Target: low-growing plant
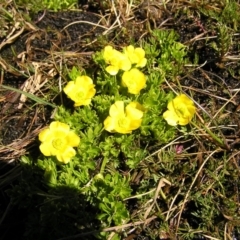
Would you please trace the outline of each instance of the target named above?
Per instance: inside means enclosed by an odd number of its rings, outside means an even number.
[[[22,7],[31,9],[31,12],[37,12],[44,9],[52,10],[56,11],[58,10],[62,10],[72,8],[77,5],[78,1],[76,0],[45,0],[41,1],[37,0],[37,1],[16,0],[16,4],[19,6],[24,6]]]
[[[39,206],[39,212],[28,219],[28,235],[26,239],[31,239],[34,234],[35,239],[42,239],[44,235],[48,240],[50,235],[54,238],[64,236],[59,226],[69,225],[72,219],[74,223],[64,234],[69,237],[69,230],[76,235],[81,228],[84,233],[92,229],[99,231],[91,233],[96,237],[106,239],[108,234],[104,229],[113,226],[127,224],[131,218],[127,199],[132,198],[133,190],[131,183],[131,171],[138,171],[139,166],[152,152],[150,146],[161,145],[168,143],[176,137],[177,125],[186,125],[193,119],[196,109],[192,100],[182,92],[175,97],[173,92],[164,90],[162,86],[166,78],[173,80],[180,73],[186,60],[186,47],[178,42],[174,31],[155,31],[149,42],[144,42],[140,48],[130,45],[121,50],[117,50],[111,46],[107,46],[101,51],[95,53],[93,57],[96,67],[94,71],[88,71],[74,66],[67,76],[69,80],[63,88],[63,93],[72,101],[72,106],[66,105],[59,106],[51,124],[40,132],[39,137],[41,155],[36,159],[26,156],[22,159],[22,163],[29,173],[29,168],[36,172],[39,182],[34,185],[29,184],[31,194],[28,198],[31,203],[30,206]],[[158,172],[149,166],[149,171],[156,171],[151,176],[150,182],[143,180],[138,191],[140,195],[152,189],[151,184],[159,185],[159,193],[164,201],[167,201],[167,195],[162,188],[172,184],[164,176],[164,171],[172,171],[175,167],[171,165],[171,158],[165,158],[166,163],[170,167]],[[20,206],[26,180],[11,190],[12,197]],[[40,219],[41,230],[30,231],[37,219]],[[88,215],[89,221],[84,225],[84,214]],[[113,239],[120,239],[120,235],[116,233]],[[96,222],[96,226],[90,225],[90,221]],[[44,230],[51,228],[51,233]],[[57,219],[50,221],[54,215]]]

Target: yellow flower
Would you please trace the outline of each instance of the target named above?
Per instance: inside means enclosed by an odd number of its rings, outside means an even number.
[[[106,71],[111,75],[115,75],[117,74],[119,70],[127,71],[127,70],[131,69],[131,63],[127,56],[124,54],[116,50],[111,46],[106,46],[104,49],[103,54],[103,58],[107,64],[109,64],[110,65],[106,67]]]
[[[92,97],[95,95],[96,91],[97,90],[93,87],[95,86],[91,78],[87,76],[78,76],[75,81],[69,81],[66,87],[63,89],[66,94],[69,98],[75,102],[74,106],[76,107],[78,106],[85,105],[89,105],[91,102]]]
[[[167,107],[168,109],[167,111],[163,113],[163,118],[167,121],[169,125],[174,126],[178,125],[176,124],[183,125],[187,125],[192,119],[196,111],[196,107],[194,105],[193,101],[183,94],[181,94],[175,98],[170,102],[169,102]]]
[[[137,102],[132,102],[126,106],[125,111],[124,108],[124,102],[122,101],[117,101],[112,105],[111,106],[109,112],[109,116],[105,119],[104,123],[104,127],[106,131],[111,132],[116,132],[124,134],[130,133],[134,130],[140,127],[142,120],[144,108]]]
[[[59,161],[65,163],[65,164],[69,162],[71,158],[75,156],[76,152],[73,148],[78,146],[80,142],[80,138],[71,130],[70,129],[69,125],[56,121],[55,121],[50,124],[49,128],[47,128],[40,132],[39,136],[39,140],[42,142],[40,146],[40,149],[42,153],[46,156],[56,156],[58,160]]]
[[[122,76],[122,84],[123,86],[128,88],[128,92],[134,94],[138,94],[145,86],[146,82],[146,78],[144,74],[139,70],[136,68],[134,68],[129,71],[124,72]]]
[[[147,59],[145,57],[145,52],[142,48],[138,47],[139,48],[134,48],[134,46],[130,45],[128,47],[124,48],[124,52],[128,57],[132,64],[136,64],[136,67],[144,67],[146,65],[147,61]]]

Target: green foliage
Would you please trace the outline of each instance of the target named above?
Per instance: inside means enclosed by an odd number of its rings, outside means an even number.
[[[1,30],[0,34],[0,38],[6,37],[8,33],[8,25],[11,24],[9,23],[14,24],[14,18],[13,14],[12,14],[4,8],[8,8],[5,6],[4,6],[0,8],[0,26]]]
[[[66,78],[74,81],[77,76],[86,74],[92,78],[96,89],[96,94],[93,98],[90,105],[78,107],[69,106],[69,102],[65,105],[59,106],[54,116],[54,120],[67,124],[80,138],[80,143],[76,150],[76,154],[68,164],[60,164],[54,156],[46,157],[40,155],[36,162],[26,157],[22,164],[28,168],[34,168],[38,177],[36,181],[26,186],[29,176],[23,175],[26,180],[22,181],[11,193],[12,198],[21,202],[20,207],[23,203],[25,191],[32,192],[27,201],[32,206],[36,203],[32,200],[37,197],[37,203],[40,207],[40,211],[32,215],[28,222],[28,237],[38,239],[36,232],[40,236],[49,239],[50,234],[47,229],[52,229],[52,234],[54,238],[87,231],[84,221],[84,215],[89,215],[89,221],[95,221],[102,224],[95,227],[91,225],[89,229],[98,231],[96,237],[105,239],[108,234],[101,232],[101,228],[128,223],[130,215],[126,198],[131,197],[132,192],[130,172],[139,169],[147,164],[146,158],[151,152],[149,146],[162,145],[172,140],[176,133],[176,128],[169,126],[162,116],[167,107],[168,102],[173,99],[174,94],[165,91],[161,87],[166,78],[173,80],[179,75],[186,61],[186,47],[178,42],[176,34],[172,31],[154,31],[152,37],[143,44],[148,62],[147,66],[142,69],[147,79],[146,87],[138,94],[134,95],[129,93],[121,84],[122,69],[116,76],[109,75],[105,70],[106,64],[103,60],[102,52],[98,52],[93,56],[96,66],[94,72],[89,72],[73,67]],[[104,128],[104,121],[109,114],[109,109],[112,104],[120,100],[127,104],[134,101],[138,102],[144,107],[141,127],[130,134],[109,133]],[[140,187],[139,192],[152,190],[152,184],[156,185],[166,172],[176,171],[172,158],[166,158],[159,164],[155,163],[143,169],[145,175],[151,179],[149,181],[143,180]],[[34,224],[40,219],[42,230],[34,231]],[[61,230],[57,231],[59,225],[67,227],[67,231]],[[71,219],[75,222],[74,226],[67,226],[72,222]],[[115,238],[120,239],[116,233]],[[39,187],[38,191],[33,188]],[[169,165],[167,168],[164,164]]]
[[[187,62],[186,55],[187,55],[186,46],[177,41],[178,37],[176,33],[173,30],[169,31],[164,31],[154,30],[152,33],[152,37],[144,44],[144,48],[148,57],[149,57],[148,66],[149,73],[154,72],[152,73],[158,72],[159,74],[158,78],[160,79],[158,83],[162,83],[166,77],[172,80],[176,77],[182,72],[184,64]],[[155,71],[150,70],[155,68]]]
[[[238,30],[239,26],[240,20],[239,14],[235,14],[239,12],[239,5],[236,1],[230,0],[231,1],[226,0],[228,1],[223,1],[223,5],[221,8],[223,9],[217,9],[219,10],[209,8],[208,4],[202,4],[202,5],[199,9],[203,14],[212,18],[216,20],[219,24],[223,24],[235,30]]]
[[[114,175],[106,174],[104,179],[102,175],[96,175],[91,186],[89,190],[90,200],[95,206],[96,204],[101,212],[97,217],[100,220],[107,226],[111,225],[113,221],[115,225],[119,225],[125,223],[129,220],[129,213],[122,199],[129,197],[131,193],[131,189],[129,185],[129,179],[122,177],[117,171]]]
[[[15,206],[27,214],[21,219],[25,223],[23,239],[60,239],[125,239],[124,230],[130,230],[120,225],[131,223],[143,223],[144,237],[150,239],[202,239],[203,235],[209,238],[220,239],[233,237],[229,229],[240,233],[239,200],[239,164],[235,148],[228,152],[221,148],[219,153],[209,155],[217,147],[210,142],[204,143],[200,142],[205,129],[194,128],[191,133],[197,137],[194,141],[189,141],[189,132],[192,126],[177,128],[169,126],[162,116],[168,103],[176,96],[165,83],[165,79],[174,87],[177,79],[188,74],[185,66],[188,62],[188,48],[178,41],[178,35],[172,30],[154,30],[149,37],[139,43],[146,52],[147,64],[142,70],[147,79],[146,87],[137,95],[129,94],[121,84],[122,69],[116,76],[110,76],[107,72],[102,50],[93,54],[94,66],[75,67],[61,71],[63,79],[74,80],[80,75],[87,75],[92,78],[97,92],[89,106],[73,107],[73,103],[62,93],[63,105],[57,107],[53,120],[65,123],[82,139],[79,146],[75,148],[76,154],[67,165],[61,164],[52,156],[44,156],[36,151],[34,157],[26,156],[21,159],[21,176],[8,192],[11,199],[11,206]],[[208,22],[205,34],[193,40],[203,43],[205,37],[212,36],[207,41],[218,53],[221,63],[226,63],[228,53],[237,61],[240,47],[233,45],[234,38],[239,36],[233,32],[239,29],[239,4],[235,1],[223,0],[214,4],[207,1],[193,1],[184,3],[191,19],[196,13],[195,5],[199,3],[202,13],[214,22],[213,26]],[[141,127],[129,134],[110,133],[104,130],[104,121],[109,114],[109,109],[112,104],[120,99],[126,104],[136,100],[144,106],[144,112]],[[32,12],[47,9],[55,11],[75,7],[77,0],[38,0],[34,1],[16,0],[17,4]],[[6,37],[10,30],[8,23],[15,25],[15,20],[20,12],[11,11],[4,6],[0,10],[0,37]],[[44,100],[18,90],[3,85],[4,88],[26,95],[36,103],[55,107],[49,99],[57,94],[59,88],[55,86]],[[90,7],[110,5],[111,1],[98,1],[88,0]],[[124,25],[130,18],[125,19],[123,14],[124,23],[121,27],[129,42],[129,30]],[[231,121],[230,128],[229,145],[234,142],[232,134],[234,128]],[[235,79],[239,79],[240,70],[231,71],[230,67],[229,71]],[[161,10],[153,0],[149,10]],[[110,234],[105,231],[111,227],[122,228]],[[130,2],[128,6],[137,5],[142,1]],[[204,160],[210,158],[206,165],[201,169]],[[225,116],[216,122],[225,123]],[[124,11],[124,4],[122,9],[116,9],[118,14]],[[204,102],[204,106],[210,107],[212,103]],[[194,63],[198,64],[198,57],[196,53]],[[182,154],[177,153],[178,147],[182,148]],[[123,42],[120,33],[116,38]],[[163,3],[165,10],[166,15],[168,7]],[[104,45],[109,44],[104,36]],[[160,182],[165,179],[171,183]],[[200,16],[200,20],[208,21]],[[180,135],[180,140],[174,138]],[[207,114],[203,119],[208,119]]]
[[[77,2],[77,0],[38,0],[34,1],[24,0],[16,0],[16,4],[19,6],[23,6],[26,8],[32,9],[31,10],[32,12],[36,12],[45,9],[54,10],[54,11],[66,9],[72,8],[76,6]]]
[[[224,57],[228,52],[229,51],[232,44],[232,39],[233,31],[226,27],[226,25],[220,24],[219,26],[218,43],[217,41],[218,48],[217,48],[219,52],[222,59],[224,58]]]
[[[68,71],[68,77],[72,80],[76,79],[78,76],[82,75],[82,72],[74,66],[73,67],[69,73]]]
[[[77,2],[76,0],[45,0],[43,1],[44,7],[45,5],[47,9],[51,9],[55,11],[65,9],[70,8],[78,3]]]

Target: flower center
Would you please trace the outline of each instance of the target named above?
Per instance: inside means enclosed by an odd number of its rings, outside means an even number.
[[[120,119],[119,117],[118,124],[120,128],[128,128],[129,124],[129,119],[125,117],[121,117]]]
[[[77,101],[80,101],[84,99],[85,95],[84,91],[78,91],[75,96]]]
[[[179,105],[181,106],[177,106],[175,110],[175,111],[179,118],[180,117],[187,117],[185,116],[187,112],[187,109],[185,105]]]
[[[129,80],[128,78],[127,84],[126,84],[128,88],[132,89],[136,89],[137,85],[135,79],[134,78],[130,78]]]
[[[52,143],[53,147],[58,150],[61,150],[64,146],[65,145],[63,139],[57,138],[53,140]]]

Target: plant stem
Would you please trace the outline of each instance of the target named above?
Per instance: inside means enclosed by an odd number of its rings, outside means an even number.
[[[106,163],[107,165],[108,160],[105,156],[104,159],[103,159],[100,171],[100,174],[104,174],[103,173],[105,169]]]
[[[213,139],[223,147],[225,147],[225,145],[223,141],[215,134],[203,124],[202,125],[202,126]],[[192,124],[196,127],[198,128],[198,126],[193,122],[190,123]]]

